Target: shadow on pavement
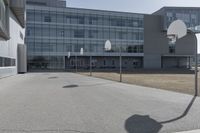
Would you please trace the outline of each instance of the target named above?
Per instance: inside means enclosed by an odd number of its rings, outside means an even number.
[[[151,118],[147,115],[146,116],[138,115],[134,115],[132,116],[126,120],[125,124],[125,128],[128,133],[158,133],[159,131],[162,127],[162,125],[158,122],[155,120]]]
[[[168,120],[160,122],[162,124],[170,123],[171,122],[176,121],[186,116],[190,110],[196,98],[196,96],[194,96],[185,110],[181,115],[175,118]]]
[[[165,124],[173,122],[179,120],[183,118],[187,115],[191,108],[196,98],[196,96],[194,96],[187,107],[181,115],[177,117],[173,118],[172,119],[159,122],[149,117],[151,116],[147,115],[143,116],[141,115],[137,115],[137,114],[130,117],[125,121],[125,128],[127,132],[128,133],[158,133],[163,126],[163,124]]]

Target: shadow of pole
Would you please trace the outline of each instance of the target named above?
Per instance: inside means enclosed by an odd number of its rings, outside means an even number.
[[[165,124],[176,121],[180,119],[181,119],[187,115],[191,108],[196,98],[196,96],[194,96],[187,107],[181,115],[175,118],[168,120],[159,122],[149,117],[149,115],[141,116],[143,115],[137,115],[137,114],[130,117],[125,121],[125,128],[127,132],[128,133],[158,133],[163,126],[163,124]]]
[[[185,110],[181,115],[175,118],[168,120],[159,122],[162,124],[164,124],[176,121],[186,116],[190,110],[196,98],[196,96],[194,96]]]

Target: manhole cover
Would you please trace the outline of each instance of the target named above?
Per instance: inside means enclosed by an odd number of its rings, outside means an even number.
[[[63,88],[74,88],[79,86],[77,85],[66,85],[68,86],[63,86]]]
[[[48,77],[48,79],[55,79],[59,77],[57,77]]]

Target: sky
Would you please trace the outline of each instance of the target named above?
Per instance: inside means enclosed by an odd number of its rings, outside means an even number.
[[[192,7],[200,7],[200,0],[66,0],[67,2],[67,6],[70,7],[84,8],[93,9],[97,9],[115,11],[130,12],[135,13],[139,13],[150,14],[158,10],[164,6],[173,6]],[[198,35],[198,53],[200,53],[200,35]]]
[[[200,7],[200,0],[66,0],[67,2],[67,6],[70,7],[76,7],[94,9],[98,9],[116,11],[120,11],[137,13],[141,13],[150,14],[156,11],[164,6],[185,6],[196,7]]]

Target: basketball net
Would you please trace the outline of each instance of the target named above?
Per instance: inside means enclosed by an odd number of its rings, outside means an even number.
[[[169,40],[168,44],[171,45],[175,45],[177,38],[177,36],[173,34],[167,36]]]

